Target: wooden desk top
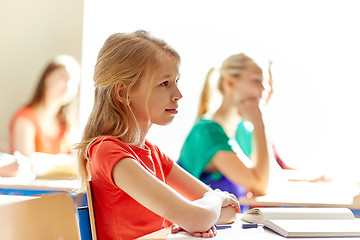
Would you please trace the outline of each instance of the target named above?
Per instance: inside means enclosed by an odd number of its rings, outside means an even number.
[[[218,230],[217,236],[211,239],[231,240],[235,240],[237,239],[242,240],[246,239],[259,240],[281,240],[287,239],[280,235],[275,233],[270,230],[261,228],[263,227],[259,227],[256,229],[249,229],[233,228]],[[155,232],[142,237],[137,240],[167,240],[174,239],[181,240],[179,239],[186,240],[194,240],[198,239],[199,240],[205,238],[199,238],[193,237],[189,234],[184,232],[180,232],[175,234],[171,234],[170,228],[166,228]],[[296,238],[296,240],[317,240],[321,239],[338,240],[350,240],[348,239],[360,240],[360,237],[354,237],[348,238],[350,237],[340,238],[336,237],[322,238],[319,237],[315,238]],[[236,221],[233,225],[245,223],[241,219],[241,214],[239,214]]]
[[[342,182],[317,182],[295,181],[279,181],[270,183],[270,188],[267,195],[255,198],[240,199],[240,204],[254,206],[275,206],[310,207],[346,207],[352,209],[360,209],[360,202],[359,189],[358,185],[345,184]],[[239,231],[233,233],[228,229],[224,230],[218,230],[218,235],[212,239],[256,239],[254,240],[272,239],[277,240],[285,238],[267,229],[262,231],[253,232],[245,231],[240,233]],[[158,239],[162,240],[171,239],[203,239],[193,237],[186,233],[170,234],[170,229],[166,228],[140,238],[142,240]],[[321,239],[342,240],[349,240],[349,238],[332,238],[297,238],[297,240],[317,240]],[[241,217],[238,217],[236,223],[242,222]],[[360,238],[350,238],[359,240]]]
[[[70,191],[76,189],[80,187],[80,183],[79,180],[51,180],[43,179],[27,180],[20,178],[15,177],[11,178],[11,177],[7,178],[3,177],[4,178],[0,178],[0,188],[5,189],[16,189],[37,190],[60,191]]]
[[[39,197],[27,196],[10,195],[0,195],[0,205],[3,205],[18,202],[24,201],[36,198],[38,198]]]

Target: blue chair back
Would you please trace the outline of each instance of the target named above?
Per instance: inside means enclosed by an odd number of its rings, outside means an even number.
[[[83,206],[85,207],[78,207],[77,209],[79,221],[79,225],[80,231],[81,240],[92,240],[91,226],[90,221],[89,210],[88,206]]]

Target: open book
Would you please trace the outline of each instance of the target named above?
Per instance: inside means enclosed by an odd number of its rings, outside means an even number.
[[[265,207],[263,208],[253,208],[244,213],[242,219],[248,222],[263,224],[268,228],[285,237],[341,237],[360,236],[360,219],[356,219],[350,209],[344,208],[275,208]]]

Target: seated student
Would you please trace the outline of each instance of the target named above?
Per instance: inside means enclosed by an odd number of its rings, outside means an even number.
[[[201,97],[196,123],[187,136],[180,153],[178,163],[191,174],[213,188],[217,188],[234,194],[238,197],[244,197],[249,192],[255,195],[263,195],[267,192],[269,177],[269,158],[267,146],[267,142],[263,120],[259,105],[264,90],[263,83],[263,74],[261,68],[250,58],[244,54],[235,54],[224,60],[219,71],[219,77],[217,87],[222,96],[222,102],[218,109],[212,114],[208,114],[210,106],[211,90],[210,78],[214,69],[209,70]]]
[[[99,240],[124,239],[133,239],[161,229],[173,223],[197,237],[211,237],[217,234],[214,224],[232,222],[239,211],[238,201],[235,196],[218,190],[214,191],[185,171],[145,138],[152,124],[165,125],[170,123],[177,113],[178,102],[182,97],[178,87],[180,56],[163,41],[152,37],[146,31],[137,31],[133,33],[120,33],[111,35],[105,42],[99,53],[94,73],[95,93],[94,107],[85,128],[82,142],[78,145],[80,174],[83,184],[91,177],[96,228]]]
[[[69,105],[75,98],[78,90],[79,80],[79,67],[76,61],[71,56],[61,55],[54,58],[46,67],[41,76],[32,99],[23,107],[16,112],[11,120],[9,129],[10,137],[10,151],[13,152],[17,150],[26,156],[30,156],[36,152],[51,154],[70,153],[70,145],[68,141],[68,135],[71,128],[70,119]]]

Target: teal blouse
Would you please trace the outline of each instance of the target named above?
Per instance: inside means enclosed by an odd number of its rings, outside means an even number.
[[[218,180],[223,176],[221,173],[211,173],[207,174],[206,179],[202,179],[201,175],[206,167],[217,152],[218,151],[232,151],[236,153],[242,150],[245,155],[249,157],[252,150],[252,132],[253,128],[251,123],[246,121],[241,121],[237,127],[236,138],[229,138],[221,126],[212,120],[199,118],[191,130],[186,139],[182,148],[178,162],[182,167],[194,176],[206,183],[207,179]]]

